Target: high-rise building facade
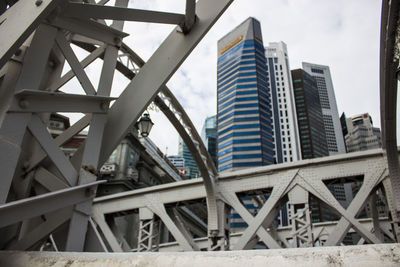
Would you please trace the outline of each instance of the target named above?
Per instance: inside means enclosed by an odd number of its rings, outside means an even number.
[[[273,136],[272,111],[269,86],[267,79],[267,68],[261,31],[260,24],[255,18],[249,18],[218,41],[217,92],[218,158],[218,171],[233,170],[241,168],[269,165],[274,163],[275,149]]]
[[[325,130],[322,111],[317,84],[313,77],[308,73],[302,69],[291,70],[293,82],[293,90],[295,99],[296,109],[300,139],[302,159],[308,159],[326,156],[329,155],[328,147]],[[310,194],[311,222],[320,222],[334,220],[335,217],[332,211],[318,199]],[[343,186],[331,185],[328,187],[332,193],[337,197],[344,190]]]
[[[354,116],[345,119],[346,122],[347,134],[345,137],[346,146],[349,153],[350,152],[359,151],[373,149],[382,147],[381,134],[380,129],[373,126],[372,117],[367,113],[362,114]]]
[[[304,70],[312,75],[313,79],[316,81],[321,105],[325,130],[329,153],[329,155],[341,154],[346,152],[342,131],[338,113],[337,105],[332,81],[329,67],[327,66],[308,63],[303,62],[302,65]]]
[[[293,88],[295,99],[298,124],[301,146],[302,159],[307,159],[321,157],[329,155],[324,126],[323,117],[318,91],[317,85],[314,79],[305,71],[301,69],[291,70],[293,82]]]
[[[178,151],[178,155],[184,158],[185,169],[187,172],[184,176],[190,179],[191,178],[196,178],[200,176],[200,171],[189,149],[186,145],[181,137],[179,139]]]
[[[201,134],[201,138],[214,162],[214,163],[217,168],[217,120],[216,115],[208,117],[207,117],[204,123]]]
[[[277,163],[297,161],[301,158],[300,151],[300,146],[294,101],[292,86],[292,79],[290,70],[288,52],[286,44],[283,42],[272,42],[265,48],[265,52],[267,63],[267,67],[269,86],[271,90],[272,98],[273,114],[274,134],[276,158]]]

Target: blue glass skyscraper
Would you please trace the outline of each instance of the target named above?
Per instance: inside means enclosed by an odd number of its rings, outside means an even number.
[[[208,151],[214,162],[216,167],[218,166],[217,163],[217,132],[216,115],[208,117],[207,117],[204,123],[201,134],[201,137]]]
[[[218,171],[235,170],[240,168],[269,165],[274,163],[274,144],[272,118],[272,112],[269,85],[267,81],[267,67],[262,38],[260,23],[255,18],[248,18],[228,34],[218,41],[217,117],[218,141]]]

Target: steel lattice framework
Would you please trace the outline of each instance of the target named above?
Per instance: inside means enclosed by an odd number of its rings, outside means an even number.
[[[140,218],[138,251],[164,250],[201,250],[250,249],[260,242],[269,248],[327,245],[340,245],[348,232],[357,232],[361,237],[359,243],[377,243],[399,241],[400,188],[398,155],[396,139],[396,100],[397,90],[399,1],[383,1],[381,40],[381,118],[385,150],[330,157],[219,175],[194,126],[180,104],[165,84],[233,0],[186,0],[186,14],[177,14],[128,8],[128,0],[116,0],[114,6],[107,6],[107,0],[95,1],[37,0],[33,1],[16,1],[11,7],[1,6],[0,25],[0,166],[2,172],[0,191],[0,248],[21,250],[36,249],[46,240],[50,240],[55,249],[70,251],[131,251],[137,248],[131,248],[113,220],[122,213],[137,210]],[[97,178],[98,171],[145,109],[152,101],[164,113],[189,148],[201,172],[202,178],[132,191],[95,199],[97,186],[103,182]],[[128,35],[123,31],[124,21],[173,24],[177,25],[146,63],[122,41]],[[202,239],[193,237],[177,207],[201,199],[207,199],[207,237]],[[337,180],[359,180],[363,184],[348,208],[344,209],[326,187],[326,181]],[[51,112],[78,112],[86,115],[54,139],[46,129]],[[313,224],[310,217],[309,194],[318,198],[340,217],[336,222]],[[358,219],[357,214],[369,203],[376,203],[376,193],[383,192],[391,217],[380,218],[375,206],[371,205],[372,219]],[[89,125],[87,140],[70,159],[66,157],[60,147]],[[251,214],[237,196],[242,192],[254,192],[260,196],[267,190],[270,194],[268,199],[259,196],[260,208],[258,214]],[[273,222],[282,205],[290,201],[292,226],[279,229],[273,228]],[[229,235],[229,208],[235,209],[249,226],[241,233]],[[110,97],[115,70],[121,73],[131,81],[118,98]],[[103,61],[98,87],[92,84],[84,69],[98,59]],[[86,95],[68,94],[59,90],[75,76],[80,83]],[[177,242],[166,244],[159,244],[161,222]],[[85,49],[90,54],[80,61],[72,48],[72,44]],[[61,76],[65,61],[72,70]]]

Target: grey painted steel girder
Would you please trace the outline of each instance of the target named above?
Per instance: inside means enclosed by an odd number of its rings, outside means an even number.
[[[91,172],[101,165],[121,139],[130,125],[134,122],[147,105],[156,95],[177,68],[232,1],[217,1],[203,0],[196,5],[194,0],[186,0],[186,15],[171,14],[126,9],[128,0],[116,0],[116,7],[101,7],[106,1],[100,1],[97,6],[89,5],[97,3],[91,0],[88,5],[59,0],[45,0],[33,2],[20,1],[0,16],[2,36],[10,36],[0,47],[0,65],[2,78],[12,64],[9,60],[14,53],[13,60],[19,60],[25,70],[24,84],[28,84],[33,75],[27,75],[30,67],[32,74],[36,74],[36,88],[21,84],[7,114],[2,106],[2,117],[7,116],[2,126],[3,130],[7,135],[19,130],[19,136],[11,137],[16,140],[14,144],[23,147],[24,126],[35,136],[41,148],[34,151],[23,165],[25,172],[38,183],[33,187],[44,195],[49,191],[61,192],[83,186],[93,181],[93,176],[81,175],[73,169],[88,166]],[[88,21],[74,15],[79,9],[92,18],[100,18],[105,11],[116,18],[124,13],[127,17],[140,14],[144,21],[175,23],[181,28],[172,33],[145,65],[135,79],[136,83],[130,85],[123,94],[134,97],[137,102],[134,110],[130,110],[132,103],[127,104],[121,98],[116,101],[113,110],[108,110],[109,95],[114,69],[122,62],[117,62],[121,41],[126,34],[121,31],[123,23],[114,21],[109,28],[102,20]],[[48,214],[47,221],[40,224],[29,234],[25,234],[17,243],[9,244],[9,248],[27,249],[39,240],[45,237],[71,217],[65,250],[82,250],[88,220],[89,224],[88,233],[89,247],[105,248],[100,236],[89,217],[91,198],[82,203],[75,205],[73,211],[61,209]],[[180,105],[167,88],[167,94],[174,104],[168,103],[164,97],[163,103],[176,113],[183,114],[177,127],[184,128],[192,152],[199,154],[195,156],[205,176],[205,182],[209,196],[209,228],[214,231],[218,230],[218,220],[215,202],[215,180],[216,170],[194,127]],[[70,128],[53,140],[46,131],[42,119],[31,113],[36,112],[46,113],[51,111],[77,111],[89,113]],[[71,67],[71,71],[58,80],[61,68],[59,67],[47,84],[39,84],[43,74],[34,69],[35,64],[40,58],[44,67],[54,41],[58,45],[54,49],[57,58],[61,52]],[[90,130],[84,149],[79,149],[70,162],[66,161],[58,147],[66,142],[90,123]],[[74,34],[75,39],[100,45],[86,58],[80,63],[69,45],[70,40],[58,29],[64,29]],[[105,60],[97,93],[83,69],[99,57]],[[75,75],[88,96],[55,93],[57,90]],[[31,33],[36,29],[32,44],[40,44],[39,27],[48,40],[44,46],[29,47],[30,39],[26,43],[28,58],[21,46]],[[9,180],[21,151],[3,143],[9,151],[15,150],[15,156],[5,160],[14,163],[7,167],[11,172],[5,174]],[[168,216],[160,205],[154,203],[153,208],[161,218]],[[0,196],[5,200],[9,186],[6,181]],[[189,238],[181,235],[177,227],[174,231],[177,240]],[[40,165],[49,157],[53,162],[46,167]],[[119,131],[111,132],[106,130],[114,124]],[[158,77],[150,75],[156,65]],[[53,106],[45,105],[58,100],[64,107],[53,103]],[[29,182],[21,192],[28,192]],[[82,106],[92,100],[93,106]],[[64,59],[59,58],[57,62],[62,66]],[[15,203],[11,202],[6,204],[11,209]],[[137,112],[130,114],[128,119],[125,115],[132,111]],[[53,59],[49,61],[50,67],[54,65]],[[193,243],[189,239],[187,248]],[[18,23],[15,18],[24,19]],[[30,16],[17,16],[26,13]],[[169,59],[163,63],[167,54]],[[82,103],[75,103],[74,98]],[[155,88],[149,91],[148,86]],[[170,21],[176,18],[180,21]],[[40,24],[42,21],[49,25]],[[131,52],[130,58],[135,57]],[[145,79],[150,76],[152,80]]]
[[[400,54],[399,49],[400,27],[399,23],[400,1],[396,0],[382,0],[380,52],[380,99],[381,123],[383,146],[386,152],[390,175],[390,181],[393,192],[392,204],[395,208],[392,216],[395,223],[395,227],[397,236],[397,241],[400,242],[400,165],[397,156],[397,139],[396,135],[397,113],[397,102],[399,71],[400,67],[399,64]]]
[[[313,223],[312,233],[314,240],[320,242],[318,243],[323,244],[330,235],[334,235],[334,232],[336,228],[337,222],[331,222]],[[292,245],[284,241],[292,239],[292,228],[288,226],[276,229],[275,235],[276,235],[275,239],[281,241],[283,247],[291,249]],[[379,226],[381,231],[389,238],[390,242],[397,242],[392,232],[392,227],[391,222],[388,218],[380,217],[379,220]],[[167,243],[160,244],[159,248],[159,252],[174,252],[179,250],[179,245],[176,241]],[[374,232],[374,225],[372,219],[360,219],[359,221],[363,227],[367,229],[371,232]],[[195,238],[194,241],[200,249],[207,249],[208,245],[208,241],[207,238]],[[241,237],[243,233],[241,231],[236,233],[231,233],[230,240],[231,244],[236,244]],[[364,245],[365,239],[361,238],[357,245]],[[347,233],[357,233],[352,228]],[[136,252],[136,249],[130,250]],[[342,242],[341,246],[345,246]]]
[[[212,159],[204,145],[192,122],[179,102],[168,88],[165,85],[154,99],[154,103],[160,108],[176,129],[188,147],[198,165],[206,187],[207,192],[208,223],[210,231],[219,231],[218,222],[215,183],[214,181],[217,177],[217,171]],[[131,69],[132,63],[133,62],[140,68],[144,66],[145,62],[125,44],[122,44],[121,49],[122,53],[128,60],[117,65],[117,69],[131,80],[136,76],[135,69]],[[81,47],[90,51],[95,51],[95,46],[88,44],[76,43]],[[98,57],[102,57],[102,53],[97,53]],[[67,75],[71,78],[72,78],[72,75]]]
[[[328,234],[320,228],[318,234],[313,228],[314,240],[324,240],[324,245],[340,245],[346,234],[353,229],[368,243],[380,243],[384,241],[378,233],[380,229],[375,228],[371,231],[370,225],[366,228],[356,216],[364,206],[371,194],[375,193],[377,187],[383,184],[386,190],[391,188],[387,185],[388,173],[386,158],[382,150],[369,151],[347,154],[297,162],[232,172],[220,175],[218,188],[224,202],[235,209],[248,225],[244,232],[237,238],[231,248],[237,250],[249,248],[249,244],[255,235],[269,248],[289,247],[288,241],[277,238],[271,231],[266,228],[275,218],[285,196],[299,188],[317,197],[338,214],[342,218],[332,226]],[[202,179],[195,179],[122,193],[95,199],[93,208],[96,222],[106,214],[143,208],[152,209],[156,202],[159,209],[154,212],[161,215],[162,206],[206,197],[206,193],[202,184]],[[363,182],[359,191],[347,209],[343,208],[323,182],[332,179],[343,179],[363,176]],[[251,215],[239,200],[237,193],[248,191],[264,190],[272,189],[271,195],[259,211],[256,216]],[[183,237],[177,241],[180,249],[186,250],[188,247],[182,233],[178,235]],[[100,219],[99,226],[106,233],[108,227]],[[164,221],[165,216],[162,220],[171,231],[173,225],[168,221]],[[391,236],[387,226],[378,227]],[[106,236],[107,242],[112,241],[116,237]],[[121,246],[114,246],[115,251],[122,251]],[[292,229],[286,237],[294,234]],[[380,225],[380,219],[375,224]]]

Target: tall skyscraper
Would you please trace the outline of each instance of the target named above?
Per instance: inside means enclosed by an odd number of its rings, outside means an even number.
[[[217,168],[217,128],[216,115],[208,117],[207,117],[204,123],[201,134],[201,138],[214,162],[214,163]]]
[[[346,144],[348,152],[360,151],[365,150],[373,149],[382,147],[380,128],[373,127],[372,117],[367,113],[362,114],[354,116],[345,119],[347,132],[345,139]],[[341,116],[344,117],[344,114]]]
[[[327,66],[308,63],[303,62],[302,65],[305,71],[312,75],[313,79],[316,81],[320,100],[322,109],[323,119],[325,128],[327,143],[328,145],[329,155],[340,154],[346,152],[343,136],[340,123],[335,95],[332,81],[329,67]]]
[[[307,159],[326,156],[329,155],[324,126],[323,117],[318,91],[317,85],[314,79],[305,71],[301,69],[291,70],[293,81],[293,88],[295,99],[298,124],[301,144],[302,159]]]
[[[308,73],[302,69],[291,70],[293,82],[293,90],[295,98],[296,109],[301,146],[302,159],[308,159],[327,156],[329,155],[323,116],[317,84],[313,77]],[[312,195],[310,195],[311,218],[312,222],[319,222],[332,220],[336,219],[333,212],[321,201]],[[328,185],[329,189],[338,200],[342,197],[342,192],[344,195],[344,189],[343,185]]]
[[[289,63],[288,53],[286,44],[283,42],[274,42],[269,44],[269,46],[265,47],[269,85],[272,95],[274,133],[276,160],[277,163],[297,161],[301,158],[300,151],[300,144],[298,132],[292,85],[292,80]]]
[[[218,171],[233,170],[245,167],[263,166],[274,163],[275,149],[273,136],[272,109],[270,101],[270,91],[268,87],[266,62],[260,24],[255,18],[248,18],[233,30],[218,41],[217,92],[218,158]]]

